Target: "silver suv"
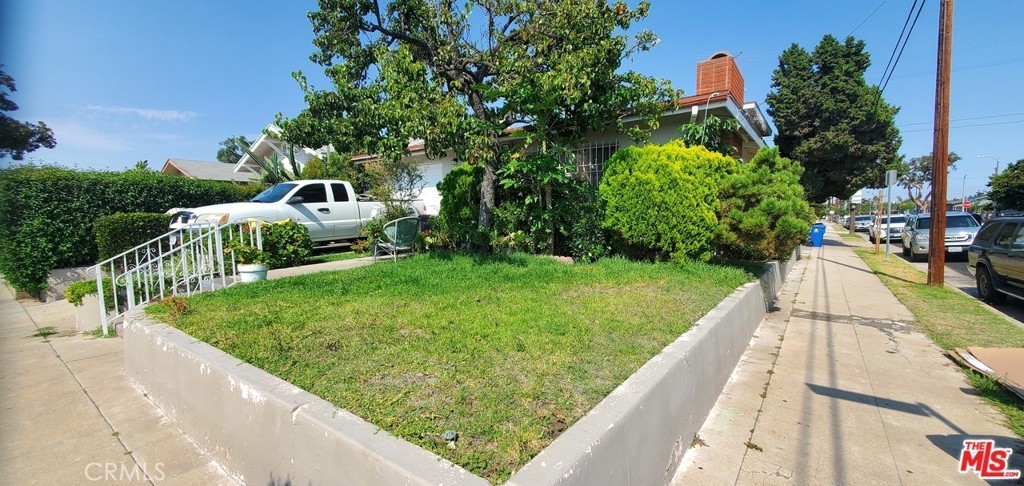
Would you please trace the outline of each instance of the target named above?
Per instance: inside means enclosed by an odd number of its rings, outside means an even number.
[[[980,226],[971,214],[964,212],[951,212],[946,213],[945,250],[948,255],[958,254],[966,257],[967,250],[973,242],[979,230]],[[904,257],[909,257],[910,261],[926,260],[928,253],[929,235],[932,219],[929,212],[910,216],[902,231],[902,251]]]
[[[904,215],[892,215],[888,216],[881,216],[881,225],[872,225],[870,231],[870,237],[872,241],[897,240],[902,238],[902,230],[908,218]]]

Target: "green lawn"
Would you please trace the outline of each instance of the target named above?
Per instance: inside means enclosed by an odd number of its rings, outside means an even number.
[[[173,324],[184,331],[356,414],[387,431],[438,454],[497,484],[504,481],[661,349],[676,338],[738,286],[754,278],[739,268],[697,263],[682,265],[637,263],[611,258],[589,265],[568,265],[538,256],[480,257],[430,254],[346,271],[322,273],[238,286],[189,298],[187,310]],[[171,321],[168,307],[154,304],[147,312]],[[459,435],[452,449],[441,435],[448,429]]]
[[[915,324],[943,349],[949,351],[970,346],[989,347],[1024,347],[1024,329],[995,314],[974,298],[946,287],[928,286],[926,274],[898,258],[890,258],[889,262],[884,262],[884,255],[875,255],[873,250],[859,249],[857,253],[896,296],[916,316]],[[965,370],[972,384],[983,398],[1006,415],[1009,425],[1019,437],[1024,438],[1024,402],[988,378],[969,370]]]

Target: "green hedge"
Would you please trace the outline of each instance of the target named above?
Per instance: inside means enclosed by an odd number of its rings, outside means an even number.
[[[172,175],[133,170],[120,172],[82,171],[50,166],[18,166],[0,169],[0,272],[11,285],[20,290],[37,293],[45,289],[47,274],[54,268],[96,263],[99,257],[92,225],[99,217],[116,213],[150,212],[161,213],[176,207],[191,207],[247,200],[264,188],[258,185],[241,186],[230,183],[194,180]]]
[[[800,178],[804,170],[800,164],[780,156],[777,148],[761,148],[749,163],[742,164],[737,172],[728,177],[720,190],[722,207],[720,217],[719,249],[723,256],[751,260],[788,259],[794,249],[807,238],[813,214],[804,196],[804,190]]]
[[[477,243],[479,239],[478,220],[480,197],[480,191],[484,169],[480,164],[463,164],[452,169],[437,186],[442,198],[439,212],[434,229],[452,244],[457,247],[465,242]]]
[[[94,231],[98,254],[98,260],[105,260],[162,235],[169,231],[170,216],[163,213],[118,213],[111,215],[103,216],[94,221]]]
[[[606,206],[604,226],[612,232],[617,249],[631,256],[660,260],[709,260],[713,253],[714,239],[718,225],[717,214],[719,210],[718,189],[723,180],[736,170],[738,162],[734,159],[708,150],[701,146],[687,148],[683,142],[677,140],[661,145],[632,146],[618,151],[608,160],[600,186],[600,195]]]

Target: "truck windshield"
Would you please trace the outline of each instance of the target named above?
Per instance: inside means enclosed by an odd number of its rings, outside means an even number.
[[[252,199],[251,202],[256,202],[271,203],[279,201],[296,187],[296,184],[288,183],[281,183],[283,184],[278,184],[271,187],[262,192]]]
[[[971,228],[979,226],[975,219],[969,215],[948,215],[946,221],[946,228]],[[930,229],[931,217],[926,218],[919,218],[918,229]]]

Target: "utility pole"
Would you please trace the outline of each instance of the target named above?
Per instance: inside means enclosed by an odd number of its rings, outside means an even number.
[[[947,180],[948,172],[948,134],[953,20],[954,0],[941,0],[940,7],[934,129],[932,180],[931,222],[929,244],[928,285],[944,286],[945,245]]]

